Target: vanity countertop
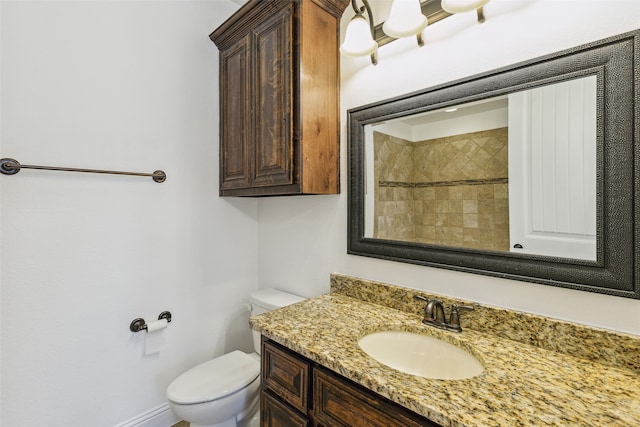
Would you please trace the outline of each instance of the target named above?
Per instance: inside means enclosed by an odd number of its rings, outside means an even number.
[[[636,370],[591,360],[502,337],[466,327],[461,334],[445,331],[421,324],[421,316],[334,291],[333,286],[331,293],[250,318],[250,326],[265,336],[399,404],[441,425],[454,427],[495,426],[640,426],[640,375]],[[381,364],[364,353],[357,344],[360,338],[372,332],[387,330],[415,332],[435,337],[465,349],[478,358],[484,366],[484,372],[473,378],[461,380],[434,380],[403,373]],[[595,344],[587,341],[586,346]]]

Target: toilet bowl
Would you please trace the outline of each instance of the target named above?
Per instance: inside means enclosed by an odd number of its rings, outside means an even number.
[[[253,332],[254,348],[256,352],[248,354],[238,350],[219,356],[190,369],[182,374],[169,385],[166,393],[171,410],[182,420],[190,422],[190,427],[257,427],[259,423],[260,352],[260,334]],[[258,290],[250,295],[251,315],[260,314],[270,310],[292,304],[304,300],[298,296],[269,288]]]

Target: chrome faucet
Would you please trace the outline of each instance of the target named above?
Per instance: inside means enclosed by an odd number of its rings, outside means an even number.
[[[476,308],[472,306],[461,306],[456,304],[452,304],[449,322],[446,323],[443,302],[437,299],[429,299],[416,294],[413,298],[427,302],[424,312],[424,316],[422,323],[442,329],[457,332],[462,332],[459,319],[460,317],[459,310],[473,310]]]

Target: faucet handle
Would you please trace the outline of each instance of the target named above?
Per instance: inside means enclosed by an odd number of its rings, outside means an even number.
[[[429,302],[429,299],[420,295],[416,294],[414,294],[413,297],[414,299],[419,300],[426,302]]]
[[[452,305],[449,324],[457,330],[461,331],[460,323],[459,310],[465,310],[470,311],[475,310],[475,306],[469,306],[453,304]]]

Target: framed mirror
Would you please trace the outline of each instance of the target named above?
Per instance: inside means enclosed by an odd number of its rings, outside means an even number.
[[[462,271],[640,299],[637,243],[639,207],[636,199],[640,134],[638,94],[640,77],[636,59],[640,51],[640,31],[635,31],[557,53],[361,107],[348,110],[349,146],[349,194],[348,253]]]

